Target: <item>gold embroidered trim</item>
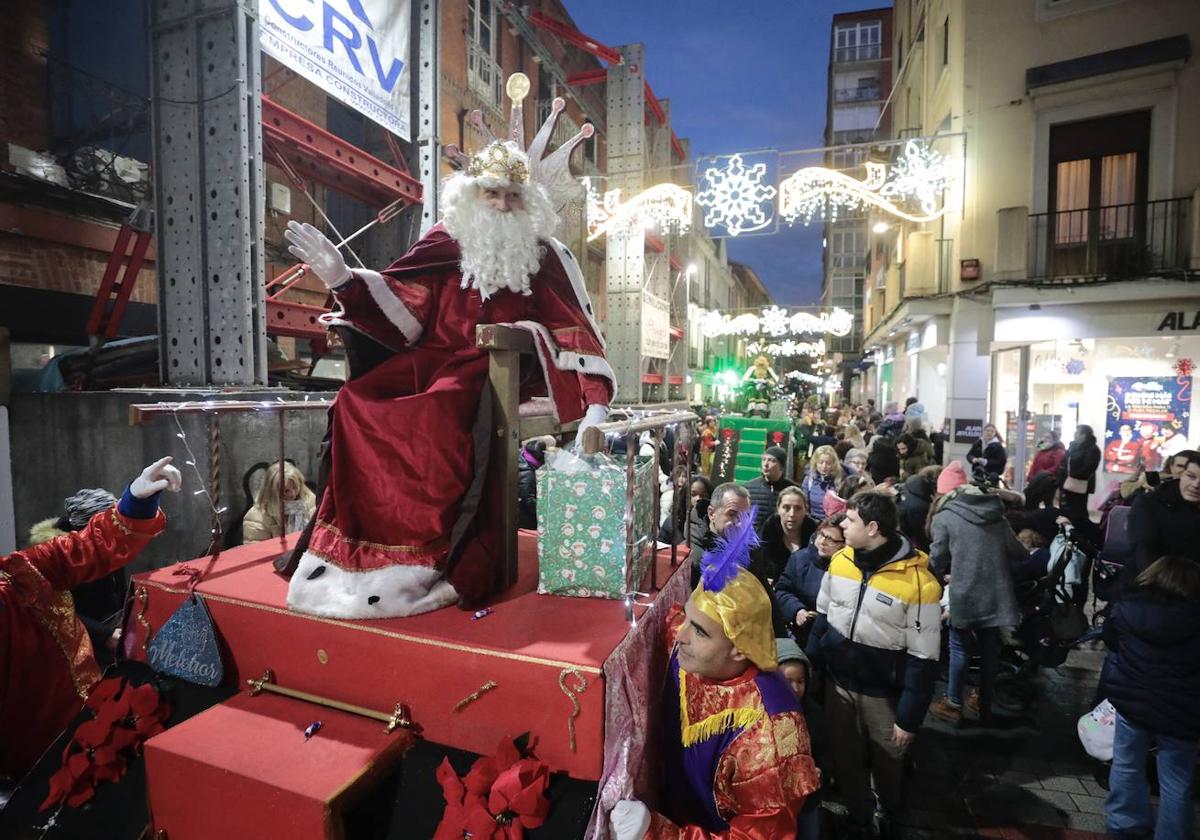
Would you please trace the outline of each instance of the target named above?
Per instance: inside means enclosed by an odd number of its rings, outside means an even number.
[[[328,531],[337,539],[350,545],[356,545],[373,548],[385,551],[406,552],[422,552],[436,550],[449,545],[449,537],[443,537],[421,546],[411,545],[390,545],[361,540],[357,540],[346,537],[334,524],[319,520],[316,526]]]
[[[130,537],[136,533],[126,526],[118,514],[117,506],[113,505],[109,510],[112,521],[115,527],[125,536]]]
[[[446,642],[397,632],[342,620],[325,618],[213,594],[194,592],[198,596],[207,601],[246,607],[272,613],[339,627],[437,648],[513,661],[562,669],[568,668],[595,675],[603,673],[600,668],[521,654],[508,653]],[[171,587],[152,581],[145,581],[144,585],[172,594],[190,594],[187,589]]]
[[[681,735],[683,746],[687,747],[736,728],[747,728],[766,717],[762,709],[742,708],[727,709],[695,723],[689,721],[687,698],[687,671],[679,669]]]
[[[573,709],[568,718],[567,724],[569,740],[569,748],[572,754],[576,752],[576,743],[575,720],[579,715],[581,710],[577,696],[588,688],[587,680],[576,667],[566,667],[559,673],[559,686],[572,702]],[[574,686],[569,686],[566,681],[568,677],[574,677]]]

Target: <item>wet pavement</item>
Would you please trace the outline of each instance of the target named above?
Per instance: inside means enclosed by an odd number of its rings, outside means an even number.
[[[997,723],[985,728],[968,714],[957,726],[928,718],[910,755],[912,760],[906,791],[909,807],[898,819],[900,836],[907,840],[934,840],[938,838],[1006,838],[1012,840],[1085,840],[1104,837],[1105,767],[1085,754],[1076,735],[1076,720],[1093,706],[1104,650],[1098,643],[1072,652],[1062,667],[1043,670],[1034,677],[1003,679],[997,690]],[[825,804],[825,837],[840,837],[843,812],[834,793]],[[939,683],[937,697],[944,693],[945,683]]]

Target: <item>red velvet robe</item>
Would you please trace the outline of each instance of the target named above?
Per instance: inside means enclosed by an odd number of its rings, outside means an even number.
[[[23,774],[73,719],[101,674],[87,633],[76,615],[69,589],[105,576],[129,563],[151,539],[165,528],[165,516],[159,511],[153,519],[126,518],[114,507],[95,515],[82,531],[71,532],[31,548],[0,558],[0,677],[0,776]]]
[[[308,548],[289,587],[289,604],[302,611],[342,617],[385,617],[407,614],[393,583],[359,573],[404,566],[447,571],[461,600],[476,603],[490,594],[500,537],[490,516],[497,506],[480,480],[493,427],[480,421],[489,365],[488,352],[476,348],[476,326],[504,322],[533,332],[539,350],[541,371],[530,370],[522,387],[522,399],[549,393],[561,423],[580,419],[589,404],[609,404],[614,392],[613,378],[577,265],[562,244],[551,242],[527,297],[504,289],[484,300],[476,289],[461,289],[460,252],[457,244],[440,224],[384,272],[356,271],[351,279],[334,290],[339,309],[324,318],[326,324],[349,327],[396,352],[361,376],[355,371],[339,393],[331,414],[330,470]],[[314,567],[314,557],[337,569]]]

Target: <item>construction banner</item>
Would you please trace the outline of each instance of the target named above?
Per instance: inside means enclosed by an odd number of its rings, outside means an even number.
[[[319,6],[299,0],[264,0],[260,5],[260,41],[263,51],[292,69],[334,97],[405,140],[410,140],[409,51],[411,12],[410,0],[325,0]]]

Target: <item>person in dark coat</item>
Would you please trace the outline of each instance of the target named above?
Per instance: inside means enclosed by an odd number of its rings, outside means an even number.
[[[1177,480],[1164,482],[1152,492],[1144,493],[1137,497],[1130,512],[1127,532],[1134,547],[1134,562],[1126,567],[1125,581],[1130,582],[1159,557],[1169,554],[1186,556],[1200,562],[1200,454],[1194,452],[1189,455],[1184,471]]]
[[[929,538],[926,527],[930,508],[936,489],[937,478],[942,469],[938,466],[931,466],[923,469],[908,478],[902,486],[898,505],[899,511],[901,533],[908,537],[915,547],[924,551],[929,551]]]
[[[750,492],[751,503],[756,507],[755,530],[761,537],[763,527],[776,508],[778,494],[785,487],[796,486],[794,482],[784,476],[788,453],[781,447],[773,446],[766,449],[762,458],[760,476],[747,482],[744,487]]]
[[[711,481],[702,475],[694,475],[689,484],[689,526],[688,543],[691,555],[698,556],[702,549],[700,545],[709,529],[708,508],[713,488]]]
[[[968,483],[962,463],[954,460],[939,475],[931,525],[930,566],[938,576],[949,581],[950,660],[947,694],[930,705],[930,714],[939,720],[955,723],[961,719],[970,648],[977,647],[981,655],[980,688],[978,710],[982,722],[989,722],[995,682],[999,667],[1000,628],[1017,627],[1020,617],[1010,568],[1028,555],[1006,520],[1004,503],[999,497]]]
[[[779,610],[797,640],[804,646],[816,614],[816,605],[822,582],[832,556],[846,545],[841,525],[845,514],[839,513],[825,519],[818,525],[812,542],[790,556],[783,573],[775,584],[775,600]]]
[[[1105,807],[1107,832],[1114,837],[1192,838],[1193,811],[1191,789],[1200,742],[1200,716],[1195,712],[1200,704],[1200,566],[1191,558],[1170,554],[1157,560],[1137,576],[1134,587],[1117,603],[1103,627],[1103,637],[1110,650],[1102,678],[1101,691],[1117,711],[1108,798]],[[1146,766],[1151,746],[1155,747],[1160,800],[1156,821],[1152,812]]]
[[[1007,460],[1007,452],[994,424],[990,423],[984,426],[981,437],[974,443],[968,453],[967,460],[973,467],[980,466],[994,483],[1003,475]]]
[[[1095,476],[1101,460],[1101,454],[1092,427],[1087,425],[1078,425],[1074,438],[1058,470],[1058,475],[1060,490],[1060,507],[1069,518],[1078,526],[1077,519],[1087,520],[1087,497],[1095,491]],[[1067,489],[1068,478],[1086,482],[1087,487],[1086,492],[1078,492]]]
[[[881,434],[873,440],[867,460],[867,469],[872,479],[877,485],[883,483],[887,478],[898,479],[900,475],[900,460],[893,439]]]
[[[791,555],[809,545],[818,523],[810,517],[807,498],[802,488],[791,485],[780,490],[777,501],[776,512],[769,517],[763,527],[760,550],[765,565],[767,577],[773,584],[782,573]]]
[[[536,470],[544,464],[545,458],[546,441],[540,438],[526,444],[522,449],[517,465],[518,499],[518,528],[537,529],[536,512]]]

